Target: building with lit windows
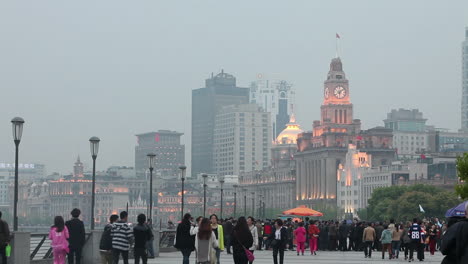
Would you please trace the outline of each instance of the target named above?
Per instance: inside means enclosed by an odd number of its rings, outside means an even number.
[[[392,148],[392,129],[378,127],[367,130],[361,130],[361,121],[353,117],[353,106],[350,99],[350,91],[349,82],[343,70],[343,65],[340,58],[333,58],[330,64],[330,69],[324,84],[323,93],[324,99],[321,108],[321,120],[313,121],[313,131],[300,134],[297,140],[298,151],[295,155],[296,167],[296,200],[299,205],[315,206],[323,201],[332,204],[336,204],[337,192],[337,171],[339,167],[345,160],[349,144],[355,145],[357,149],[372,155],[372,164],[377,166],[389,164],[395,157],[395,152]]]

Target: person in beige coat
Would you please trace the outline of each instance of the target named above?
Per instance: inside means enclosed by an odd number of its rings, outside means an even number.
[[[365,258],[371,258],[372,251],[372,247],[374,242],[376,238],[376,233],[374,228],[373,227],[374,224],[372,223],[368,224],[367,223],[367,227],[364,230],[362,240],[364,244],[364,250]]]
[[[217,262],[216,256],[215,249],[219,247],[215,234],[212,230],[210,220],[207,218],[203,218],[200,223],[195,239],[196,263],[205,264],[212,264]]]

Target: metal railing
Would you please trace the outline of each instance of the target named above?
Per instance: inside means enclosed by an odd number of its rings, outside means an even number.
[[[31,233],[30,246],[30,257],[31,261],[48,259],[52,259],[53,258],[52,249],[50,241],[48,237],[48,233],[33,233],[32,235]],[[86,233],[86,238],[85,243],[88,241],[91,235],[90,233]]]

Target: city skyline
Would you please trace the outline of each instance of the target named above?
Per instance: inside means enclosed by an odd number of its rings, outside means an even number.
[[[95,10],[81,9],[65,3],[57,7],[47,3],[32,3],[27,10],[19,3],[6,3],[0,12],[2,24],[17,24],[12,28],[1,28],[0,33],[6,40],[1,42],[0,86],[8,99],[0,106],[3,117],[0,121],[0,161],[12,164],[14,153],[10,119],[19,115],[26,120],[20,150],[20,162],[45,164],[48,172],[66,172],[79,154],[85,164],[91,164],[88,138],[97,135],[102,141],[97,163],[99,171],[113,165],[134,166],[135,134],[164,129],[179,131],[185,134],[181,143],[186,145],[186,161],[190,160],[190,94],[192,89],[200,87],[211,72],[219,73],[222,69],[236,77],[240,87],[248,87],[259,73],[267,75],[280,72],[281,78],[292,82],[296,91],[296,119],[305,131],[312,130],[312,121],[318,118],[322,92],[322,81],[328,63],[335,53],[335,31],[340,33],[343,60],[353,88],[352,101],[356,105],[355,115],[360,117],[367,128],[384,125],[382,121],[391,109],[419,108],[430,124],[455,130],[460,129],[461,67],[461,46],[468,21],[463,12],[468,6],[464,1],[458,1],[457,9],[432,1],[405,3],[408,9],[400,11],[398,3],[386,4],[361,1],[351,4],[326,3],[319,7],[312,3],[290,5],[260,1],[246,4],[211,6],[212,13],[203,9],[209,4],[148,4],[147,9],[136,7],[128,11],[122,3],[107,11],[105,3],[98,3]],[[165,17],[164,10],[179,10],[175,17]],[[206,38],[213,33],[218,33],[219,45]],[[50,10],[60,10],[57,18],[47,16]],[[192,12],[201,20],[193,23],[189,18]],[[210,24],[211,19],[222,20],[221,26]],[[281,10],[286,12],[282,19],[274,20]],[[261,15],[256,10],[263,7],[268,11]],[[109,22],[101,20],[102,13],[110,18]],[[395,14],[399,21],[387,21]],[[151,39],[147,31],[160,37]],[[442,107],[432,107],[442,101]],[[192,45],[177,44],[189,41]]]

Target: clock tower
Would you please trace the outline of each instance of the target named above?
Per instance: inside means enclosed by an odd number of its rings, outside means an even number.
[[[351,124],[353,121],[353,107],[350,101],[349,83],[343,70],[341,59],[339,57],[331,60],[330,69],[327,76],[327,79],[324,83],[324,101],[321,107],[321,123],[324,124],[328,123],[337,124]]]

